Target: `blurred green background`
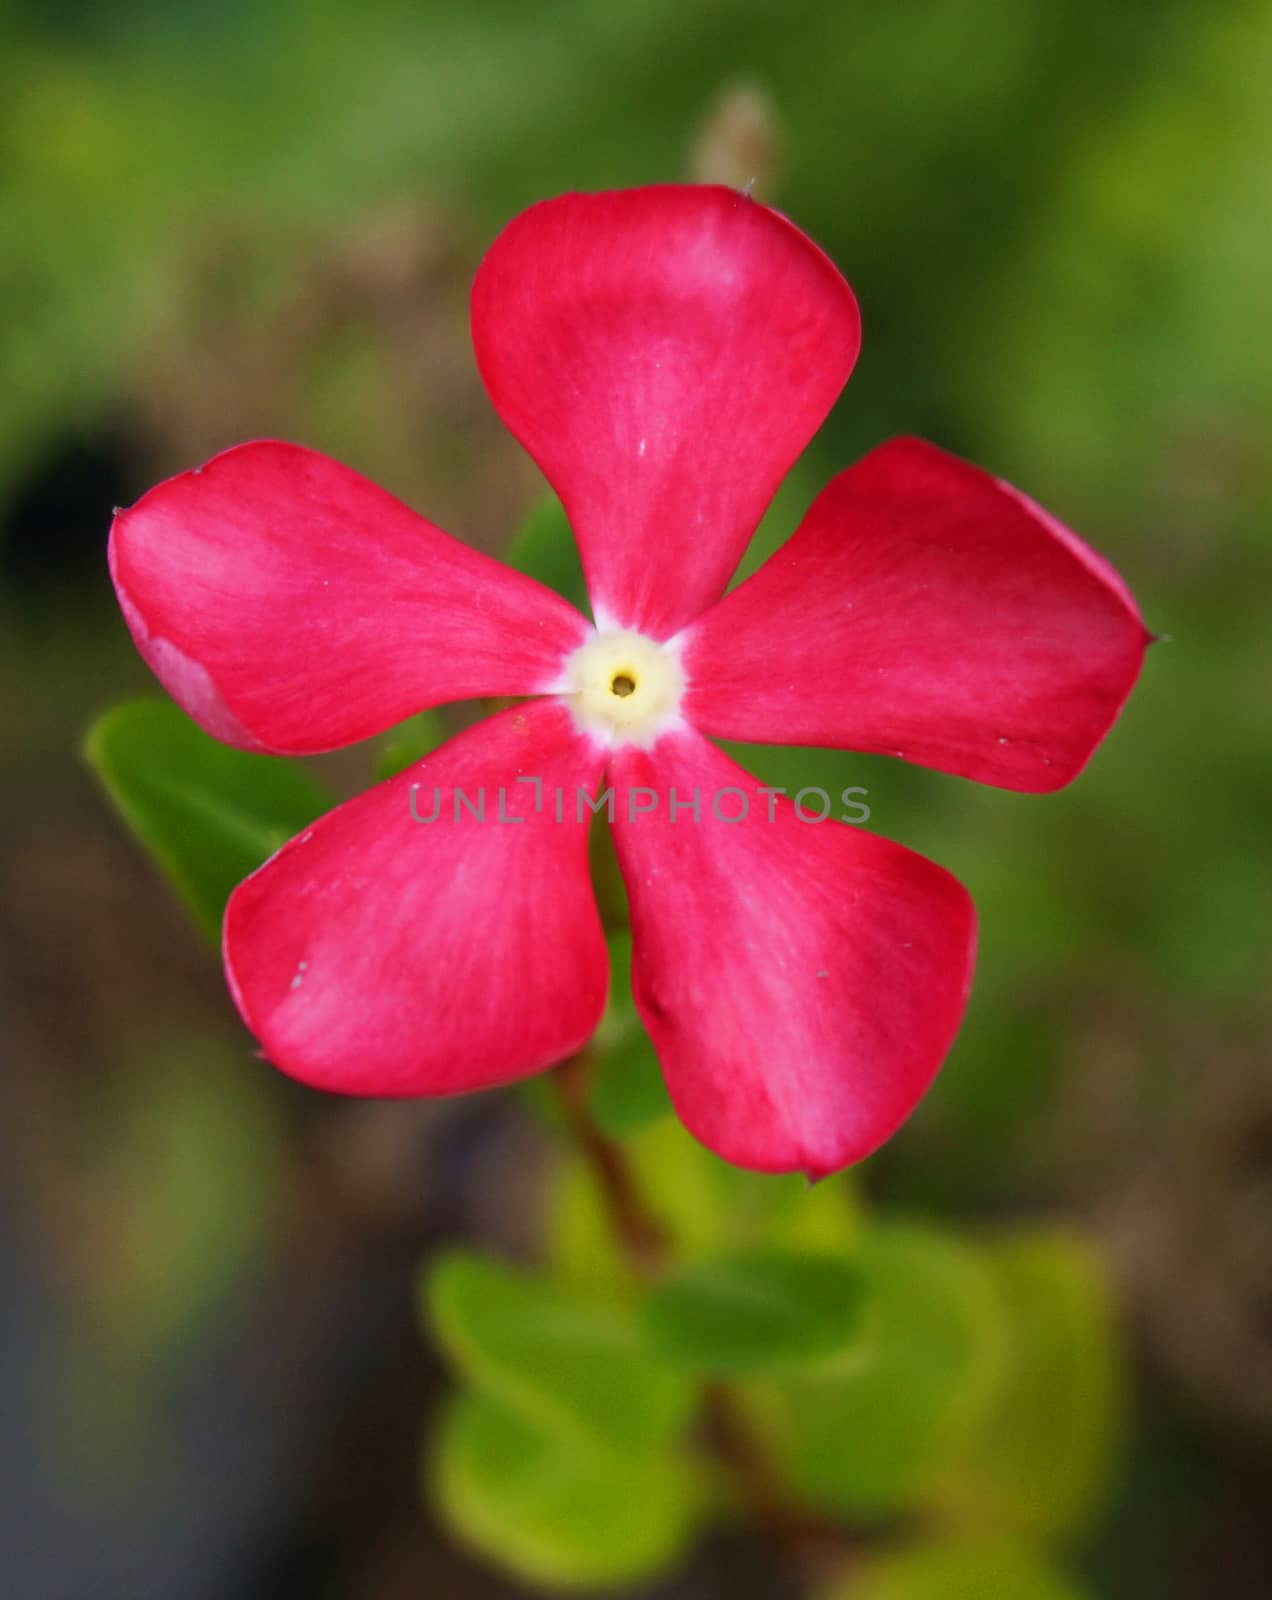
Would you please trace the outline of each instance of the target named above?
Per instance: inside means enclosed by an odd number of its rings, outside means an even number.
[[[1041,798],[1002,793],[880,760],[852,759],[878,828],[958,872],[980,906],[983,952],[968,1025],[936,1088],[908,1128],[861,1175],[870,1198],[909,1213],[990,1230],[1007,1218],[1055,1218],[1085,1231],[1108,1265],[1136,1374],[1121,1487],[1073,1558],[1109,1600],[1272,1593],[1272,865],[1268,845],[1272,774],[1272,5],[1266,0],[931,0],[892,6],[699,0],[470,1],[326,0],[89,6],[82,0],[10,0],[0,13],[0,1144],[4,1174],[0,1548],[19,1597],[484,1597],[524,1592],[458,1552],[418,1506],[416,1444],[442,1379],[414,1321],[414,1270],[423,1252],[460,1235],[517,1252],[533,1248],[553,1147],[514,1096],[396,1109],[322,1101],[257,1062],[200,936],[110,813],[77,755],[85,726],[110,703],[153,687],[118,618],[103,563],[110,512],[162,477],[246,436],[287,436],[342,457],[472,543],[499,551],[542,488],[482,396],[467,339],[467,287],[485,244],[510,215],[548,193],[692,176],[756,184],[831,253],[861,299],[866,343],[845,397],[782,493],[763,537],[787,531],[828,475],[895,431],[918,432],[1014,481],[1099,547],[1127,577],[1160,643],[1116,731],[1072,790]],[[742,1535],[718,1537],[657,1595],[787,1594]],[[322,764],[337,786],[365,780],[357,752]]]

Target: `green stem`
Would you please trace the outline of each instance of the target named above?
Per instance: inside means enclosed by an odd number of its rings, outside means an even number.
[[[620,1144],[606,1136],[592,1116],[589,1099],[590,1056],[586,1050],[562,1064],[552,1076],[565,1121],[596,1182],[610,1227],[630,1268],[642,1280],[655,1276],[667,1262],[668,1244],[665,1232],[643,1201],[635,1176]]]
[[[778,1468],[729,1386],[716,1381],[705,1386],[703,1400],[703,1429],[715,1456],[726,1471],[747,1523],[774,1544],[802,1581],[813,1587],[839,1575],[856,1556],[857,1542],[838,1522],[811,1513],[791,1496]],[[592,1116],[589,1098],[590,1055],[585,1051],[567,1061],[551,1075],[566,1124],[594,1178],[612,1232],[632,1273],[643,1282],[656,1278],[671,1264],[672,1252],[667,1233],[647,1203],[623,1145],[606,1135]]]

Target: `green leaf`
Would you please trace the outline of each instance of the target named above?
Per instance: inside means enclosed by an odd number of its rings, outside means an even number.
[[[614,1138],[623,1138],[654,1121],[671,1114],[673,1109],[653,1043],[637,1018],[621,1037],[611,1042],[595,1044],[596,1060],[591,1086],[593,1115],[602,1131]]]
[[[630,981],[632,942],[630,931],[623,929],[609,937],[611,981],[608,1007],[591,1047],[594,1063],[590,1087],[592,1111],[601,1130],[615,1138],[624,1138],[673,1111],[655,1049],[634,1007]]]
[[[695,1395],[686,1379],[661,1367],[646,1346],[641,1326],[631,1306],[584,1294],[476,1254],[455,1251],[444,1256],[426,1277],[425,1294],[428,1315],[439,1339],[454,1363],[472,1382],[537,1427],[582,1442],[618,1451],[647,1450],[671,1437],[687,1421]]]
[[[1117,1455],[1124,1412],[1124,1378],[1109,1291],[1100,1262],[1088,1244],[1078,1236],[1050,1230],[1025,1234],[997,1243],[984,1253],[1001,1299],[1006,1359],[992,1401],[962,1450],[950,1460],[939,1498],[953,1512],[1010,1526],[1032,1536],[1054,1536],[1083,1531],[1103,1501]]]
[[[921,1502],[951,1446],[979,1415],[1001,1368],[1001,1314],[991,1277],[976,1252],[953,1237],[916,1225],[891,1223],[867,1228],[855,1256],[864,1280],[866,1326],[856,1362],[830,1372],[791,1379],[749,1394],[795,1487],[814,1505],[867,1520]]]
[[[692,1533],[703,1503],[700,1489],[686,1461],[675,1454],[594,1452],[539,1428],[486,1395],[466,1393],[451,1400],[437,1436],[431,1476],[439,1508],[447,1524],[477,1552],[525,1580],[550,1588],[628,1584],[660,1573],[679,1559]]]
[[[211,738],[169,701],[147,700],[126,703],[104,714],[88,732],[84,753],[124,820],[172,882],[207,935],[218,939],[224,906],[233,888],[287,841],[335,803],[334,798],[294,762],[235,750]]]
[[[395,727],[383,740],[376,760],[375,773],[376,781],[383,781],[396,775],[422,759],[444,742],[448,736],[445,724],[438,710],[434,708],[420,713]]]
[[[787,1368],[840,1356],[855,1348],[862,1326],[862,1279],[854,1261],[823,1253],[798,1253],[767,1248],[701,1261],[685,1266],[656,1289],[647,1303],[646,1316],[654,1348],[664,1359],[706,1376],[729,1376]]]
[[[848,1581],[831,1591],[824,1600],[1084,1600],[1085,1592],[1028,1548],[1000,1540],[977,1539],[927,1544],[869,1562]]]
[[[505,553],[505,560],[512,567],[551,588],[586,614],[590,615],[586,586],[576,543],[565,511],[555,496],[548,496],[529,513],[512,539]]]

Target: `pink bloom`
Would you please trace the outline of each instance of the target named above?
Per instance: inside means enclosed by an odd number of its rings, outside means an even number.
[[[710,737],[878,751],[1010,789],[1047,792],[1075,777],[1113,721],[1137,677],[1147,637],[1127,588],[1103,560],[1017,490],[917,439],[891,440],[830,482],[786,545],[750,580],[722,594],[773,492],[826,416],[854,366],[860,340],[856,300],[830,260],[780,215],[720,187],[655,187],[546,201],[512,221],[482,262],[471,299],[476,358],[496,409],[560,494],[578,539],[597,625],[547,589],[460,544],[346,467],[294,445],[252,442],[159,486],[114,521],[109,559],[120,602],[139,648],[170,693],[211,734],[243,748],[303,756],[369,737],[428,705],[481,696],[531,697],[453,739],[415,768],[338,808],[288,844],[233,893],[223,926],[226,974],[241,1015],[278,1068],[321,1089],[376,1096],[441,1095],[509,1082],[563,1060],[587,1042],[605,1005],[608,966],[576,796],[616,791],[614,834],[632,905],[635,995],[683,1121],[709,1147],[741,1166],[824,1174],[866,1155],[897,1129],[930,1084],[958,1029],[971,978],[976,926],[967,892],[939,866],[861,828],[806,820],[725,757]]]

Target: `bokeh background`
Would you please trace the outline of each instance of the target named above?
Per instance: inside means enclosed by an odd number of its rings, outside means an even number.
[[[494,1597],[522,1592],[454,1549],[417,1497],[417,1440],[444,1381],[414,1316],[415,1266],[437,1241],[466,1237],[528,1250],[551,1142],[511,1094],[434,1107],[354,1106],[305,1093],[257,1061],[224,993],[215,957],[106,804],[78,753],[86,726],[108,704],[152,688],[112,602],[103,556],[110,512],[163,476],[251,435],[287,436],[339,455],[466,539],[497,552],[542,488],[483,398],[468,345],[466,289],[484,246],[507,217],[545,194],[691,176],[756,182],[845,269],[864,308],[864,352],[845,396],[777,503],[770,532],[787,531],[826,476],[893,432],[919,432],[1019,483],[1107,554],[1129,579],[1160,642],[1114,735],[1072,790],[1043,799],[1002,793],[880,760],[857,762],[878,828],[953,868],[975,893],[984,926],[979,979],[964,1037],[920,1115],[862,1177],[885,1204],[978,1226],[1013,1216],[1058,1216],[1087,1230],[1110,1266],[1136,1379],[1121,1486],[1076,1559],[1110,1600],[1272,1594],[1272,736],[1272,4],[1262,0],[913,0],[895,5],[730,0],[468,0],[193,0],[96,6],[81,0],[8,0],[0,14],[0,1148],[3,1160],[0,1556],[14,1600]],[[784,1580],[742,1537],[722,1536],[660,1595],[782,1595]],[[327,773],[350,787],[364,778],[357,751]]]

